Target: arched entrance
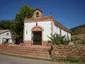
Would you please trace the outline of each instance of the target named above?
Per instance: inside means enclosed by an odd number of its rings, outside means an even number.
[[[42,32],[43,30],[40,26],[36,26],[32,28],[32,39],[33,45],[42,45]]]

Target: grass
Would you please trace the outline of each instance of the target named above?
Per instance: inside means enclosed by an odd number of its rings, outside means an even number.
[[[75,64],[85,64],[85,62],[83,62],[79,59],[69,58],[64,59],[66,58],[56,58],[58,59],[54,58],[56,59],[52,59],[52,61],[64,62],[68,64],[72,64],[70,63]]]

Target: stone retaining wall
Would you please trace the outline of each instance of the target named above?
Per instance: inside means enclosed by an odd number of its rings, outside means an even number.
[[[85,45],[57,45],[59,46],[54,46],[52,52],[52,57],[55,58],[62,58],[60,59],[65,58],[63,59],[68,58],[75,58],[79,59],[77,58],[82,59],[84,60],[85,58]]]

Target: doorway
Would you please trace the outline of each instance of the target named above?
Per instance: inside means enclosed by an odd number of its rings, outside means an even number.
[[[42,45],[42,31],[35,31],[31,32],[33,33],[33,44],[36,45]]]

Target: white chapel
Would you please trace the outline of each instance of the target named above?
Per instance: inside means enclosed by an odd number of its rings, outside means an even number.
[[[39,9],[35,9],[37,10],[34,10],[34,13],[32,17],[30,18],[25,18],[24,23],[24,43],[27,45],[41,45],[46,46],[47,45],[49,40],[51,40],[47,37],[50,36],[56,33],[62,36],[65,36],[65,38],[71,40],[71,35],[69,29],[68,29],[63,25],[59,23],[59,22],[54,19],[52,15],[48,16],[44,16],[43,13],[44,12]]]

